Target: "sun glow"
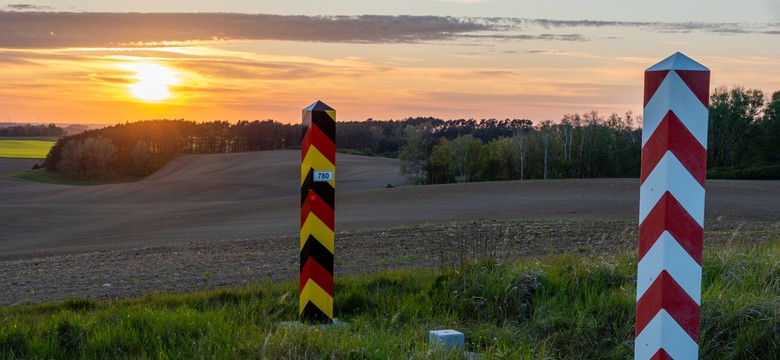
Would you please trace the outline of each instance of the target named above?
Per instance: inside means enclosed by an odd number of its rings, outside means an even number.
[[[135,72],[135,75],[131,77],[137,82],[128,85],[131,95],[136,99],[147,102],[159,102],[173,97],[170,87],[178,85],[180,80],[172,69],[156,63],[129,63],[123,65],[122,68]]]

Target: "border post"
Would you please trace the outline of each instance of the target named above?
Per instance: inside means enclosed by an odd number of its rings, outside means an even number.
[[[335,165],[336,161],[335,144],[335,110],[321,101],[317,101],[303,110],[301,152],[301,207],[300,230],[300,284],[299,317],[307,322],[331,323],[333,316],[333,296],[334,245]]]
[[[646,69],[644,84],[644,119],[642,135],[636,318],[635,359],[697,359],[699,347],[703,236],[710,70],[679,52]]]

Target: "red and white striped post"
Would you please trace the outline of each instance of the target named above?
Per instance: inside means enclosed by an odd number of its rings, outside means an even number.
[[[636,320],[635,359],[697,359],[699,346],[702,257],[705,193],[706,159],[710,72],[707,68],[678,52],[646,70],[644,88],[644,115],[642,144]]]

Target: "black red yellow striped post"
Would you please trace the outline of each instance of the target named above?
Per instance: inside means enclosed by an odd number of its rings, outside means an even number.
[[[300,244],[300,291],[299,314],[302,321],[330,323],[333,317],[333,295],[334,246],[335,160],[335,110],[319,100],[318,101],[303,110],[302,132],[301,193]]]

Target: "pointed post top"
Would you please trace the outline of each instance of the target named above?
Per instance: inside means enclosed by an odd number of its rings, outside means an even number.
[[[646,72],[657,71],[680,70],[695,71],[709,71],[708,68],[693,60],[680,52],[677,52],[647,69]]]
[[[323,102],[319,100],[304,109],[304,111],[332,111],[335,110]]]

